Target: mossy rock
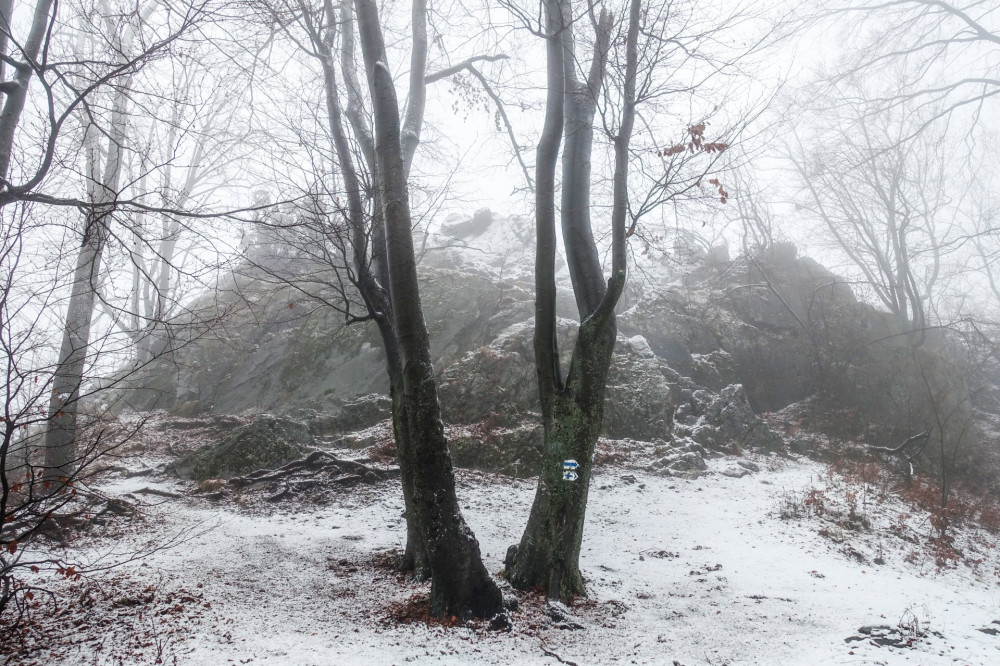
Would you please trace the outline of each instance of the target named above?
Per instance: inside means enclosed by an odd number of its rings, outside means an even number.
[[[263,414],[246,425],[238,428],[218,442],[205,445],[177,460],[171,468],[179,476],[197,481],[218,478],[227,479],[261,469],[273,469],[303,457],[312,438],[306,424],[288,419],[279,418]]]
[[[498,473],[513,477],[526,478],[537,475],[541,464],[544,434],[541,425],[528,422],[523,422],[514,427],[490,427],[484,424],[467,427],[450,427],[447,434],[453,463],[457,467]]]
[[[490,421],[509,426],[516,424],[523,415],[540,411],[534,363],[533,339],[534,323],[529,320],[506,328],[492,343],[468,353],[459,361],[444,370],[439,387],[443,417],[449,423],[468,424]],[[614,439],[629,438],[643,440],[669,436],[674,405],[667,382],[659,369],[657,358],[645,339],[640,336],[629,338],[619,334],[608,375],[602,434]],[[579,325],[576,321],[561,318],[557,321],[562,367],[568,367]]]

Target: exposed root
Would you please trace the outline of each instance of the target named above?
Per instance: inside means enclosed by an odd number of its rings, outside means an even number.
[[[380,469],[355,461],[339,459],[324,451],[314,451],[304,458],[287,464],[280,468],[272,470],[260,470],[227,480],[224,487],[233,490],[253,490],[268,489],[272,493],[263,499],[269,502],[279,502],[293,497],[300,493],[325,489],[335,486],[344,487],[362,483],[373,484],[399,475],[399,468]],[[212,485],[211,490],[221,489]],[[205,497],[217,498],[212,494]]]

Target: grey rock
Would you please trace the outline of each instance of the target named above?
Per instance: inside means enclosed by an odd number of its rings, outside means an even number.
[[[739,381],[734,361],[732,357],[727,351],[721,349],[705,354],[692,354],[692,362],[691,379],[699,385],[717,391],[728,385]]]
[[[759,417],[751,409],[742,385],[736,384],[726,387],[705,406],[704,412],[692,427],[690,437],[707,448],[741,450],[749,448],[777,451],[784,447],[784,440],[776,433]],[[705,396],[699,390],[694,397],[699,403],[703,403]]]
[[[387,395],[379,394],[369,394],[346,400],[339,405],[327,411],[312,414],[307,421],[311,432],[317,437],[327,437],[368,428],[391,417],[391,400]]]
[[[539,411],[534,364],[533,337],[533,321],[523,321],[504,330],[489,344],[472,351],[443,371],[439,387],[444,416],[450,422],[464,425],[493,419],[506,424],[518,422],[522,415]],[[673,416],[673,402],[670,389],[659,368],[656,357],[645,340],[638,336],[629,338],[619,335],[608,378],[604,412],[603,433],[610,438],[647,440],[670,436]],[[564,366],[568,364],[579,323],[561,318],[557,323],[560,349]]]
[[[207,444],[178,459],[171,467],[171,471],[179,476],[198,481],[221,478],[226,479],[262,469],[274,469],[304,456],[313,438],[306,423],[266,415],[261,415],[248,424],[236,429],[218,442]]]
[[[490,226],[493,222],[493,216],[490,208],[483,208],[476,211],[471,219],[450,223],[446,223],[442,228],[442,233],[447,236],[462,240],[475,237],[484,233]]]
[[[549,601],[546,606],[546,614],[553,620],[555,628],[570,630],[582,630],[586,628],[585,624],[579,618],[572,614],[566,606],[560,602],[556,601]]]
[[[690,440],[678,440],[673,446],[662,444],[654,448],[654,455],[660,456],[648,466],[649,471],[661,476],[672,476],[693,479],[704,473],[707,468],[704,458],[705,451],[702,446]]]

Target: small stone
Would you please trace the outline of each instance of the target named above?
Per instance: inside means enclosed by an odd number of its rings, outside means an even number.
[[[199,483],[195,492],[202,493],[214,493],[220,491],[225,485],[225,480],[216,478],[214,479],[207,479]]]

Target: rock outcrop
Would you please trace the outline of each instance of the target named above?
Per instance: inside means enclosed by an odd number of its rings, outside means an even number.
[[[312,441],[312,436],[307,425],[301,422],[262,414],[247,425],[237,428],[218,442],[207,444],[178,459],[172,466],[172,471],[180,477],[202,482],[207,479],[227,479],[261,469],[273,469],[303,457]]]
[[[676,435],[689,438],[705,447],[718,450],[740,451],[747,448],[777,451],[783,448],[784,442],[781,436],[772,430],[767,423],[753,412],[742,385],[732,384],[716,394],[703,390],[694,391],[683,409],[678,409],[678,421],[674,429]]]
[[[444,416],[449,422],[466,424],[491,419],[507,422],[516,421],[527,413],[537,413],[539,409],[534,364],[532,322],[522,322],[506,329],[491,343],[467,353],[462,359],[444,370],[439,387]],[[604,434],[614,439],[629,438],[648,441],[669,436],[672,422],[673,402],[668,384],[660,370],[656,356],[642,336],[627,337],[619,335],[608,379],[608,389],[605,403]],[[564,368],[568,363],[578,325],[574,320],[560,319],[558,323],[560,350]]]

